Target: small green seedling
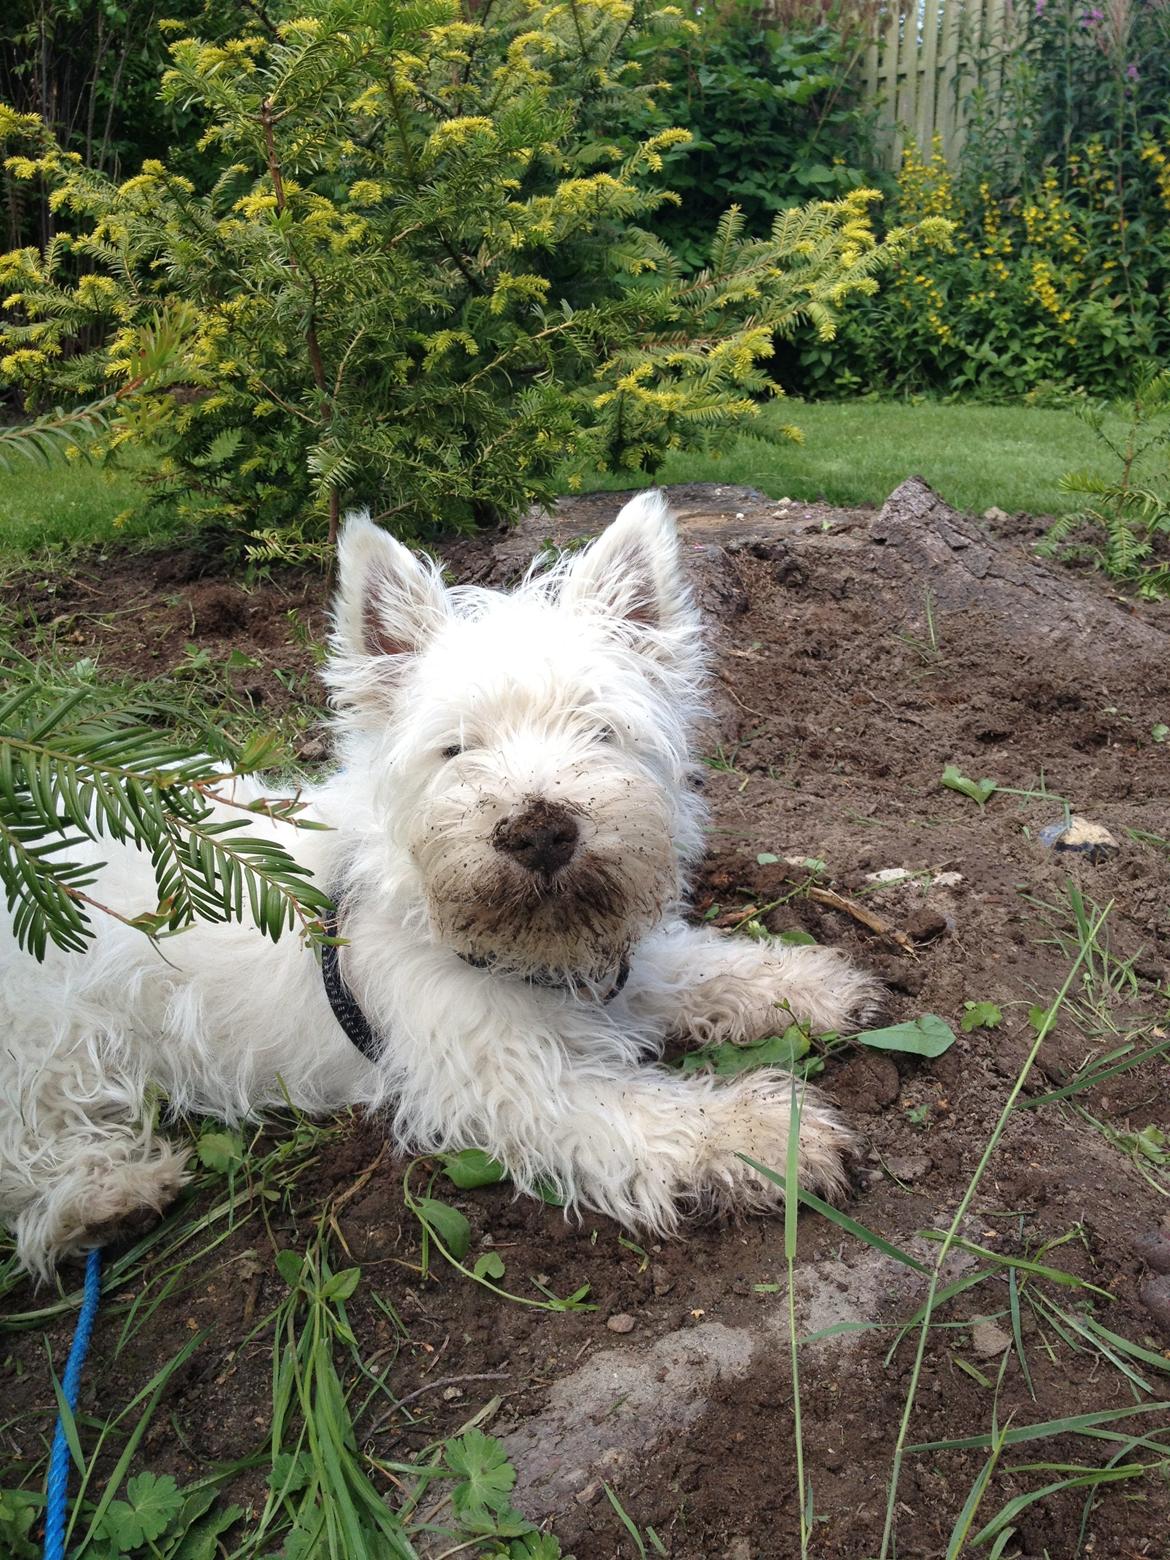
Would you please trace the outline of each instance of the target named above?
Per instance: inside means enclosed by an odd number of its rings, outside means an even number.
[[[504,1277],[506,1270],[504,1262],[496,1251],[486,1251],[476,1261],[473,1268],[473,1275],[478,1278],[500,1279]]]
[[[908,1122],[915,1127],[924,1130],[928,1126],[930,1115],[930,1106],[925,1103],[907,1107],[905,1112]]]
[[[823,1067],[819,1058],[809,1058],[811,1043],[807,1034],[796,1024],[790,1024],[782,1034],[764,1038],[751,1044],[725,1044],[703,1047],[684,1056],[679,1069],[686,1074],[710,1068],[717,1076],[730,1077],[762,1065],[777,1066],[807,1076]]]
[[[956,765],[948,764],[945,768],[940,782],[943,786],[965,795],[974,800],[982,808],[999,787],[995,780],[985,777],[979,780],[974,780],[964,776]]]
[[[618,1242],[620,1246],[636,1255],[640,1259],[639,1263],[638,1272],[642,1273],[646,1271],[650,1264],[650,1254],[644,1247],[624,1236],[618,1235]]]
[[[1002,1023],[1003,1015],[1001,1010],[995,1003],[986,1001],[978,1002],[964,1001],[964,1013],[959,1026],[965,1035],[981,1028],[992,1029],[996,1028]]]
[[[1166,1150],[1167,1135],[1155,1125],[1150,1125],[1139,1131],[1124,1132],[1116,1134],[1116,1141],[1120,1147],[1136,1160],[1143,1159],[1160,1166],[1170,1164],[1170,1152]]]
[[[204,1168],[222,1173],[228,1173],[241,1163],[245,1154],[240,1132],[223,1128],[218,1129],[205,1127],[200,1133],[196,1145],[196,1151],[199,1162]]]
[[[1170,726],[1160,722],[1153,726],[1151,734],[1154,742],[1160,744],[1165,743],[1170,734]]]

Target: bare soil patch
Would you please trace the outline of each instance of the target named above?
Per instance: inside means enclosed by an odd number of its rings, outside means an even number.
[[[888,984],[890,1021],[936,1012],[958,1029],[965,1002],[995,1001],[1003,1024],[964,1035],[934,1063],[859,1051],[831,1058],[822,1081],[871,1145],[851,1213],[920,1256],[931,1249],[915,1232],[946,1228],[1032,1040],[1028,1008],[1052,1000],[1070,966],[1069,885],[1110,913],[1105,935],[1112,958],[1046,1040],[1029,1093],[1059,1088],[1091,1059],[1166,1036],[1170,994],[1170,745],[1151,734],[1170,719],[1170,635],[1165,612],[1128,603],[1098,579],[1036,562],[1027,521],[990,528],[949,511],[922,484],[905,484],[880,513],[777,504],[745,488],[689,488],[674,492],[717,655],[718,701],[708,744],[712,850],[695,895],[696,912],[734,921],[754,904],[773,931],[798,927],[878,970]],[[601,1487],[608,1481],[639,1526],[652,1525],[677,1560],[794,1556],[799,1551],[781,1228],[775,1221],[696,1229],[687,1240],[641,1253],[604,1219],[569,1225],[557,1210],[513,1198],[505,1186],[445,1195],[472,1221],[473,1253],[494,1246],[517,1293],[534,1277],[562,1296],[588,1282],[596,1312],[550,1315],[499,1302],[440,1263],[420,1278],[418,1230],[402,1203],[399,1167],[385,1163],[339,1214],[339,1230],[364,1279],[348,1313],[364,1352],[393,1358],[388,1381],[411,1415],[375,1408],[360,1430],[380,1458],[402,1460],[458,1428],[493,1394],[503,1400],[490,1428],[505,1438],[519,1472],[517,1504],[550,1522],[577,1560],[606,1560],[633,1550]],[[974,1203],[965,1236],[996,1253],[1049,1251],[1049,1261],[1109,1291],[1092,1315],[1170,1365],[1170,1330],[1149,1301],[1151,1234],[1166,1227],[1166,1170],[1110,1137],[1170,1125],[1170,1063],[1155,1058],[1076,1098],[1105,1131],[1058,1102],[1016,1113]],[[17,578],[4,592],[24,642],[98,655],[107,672],[183,677],[189,646],[256,662],[225,674],[238,693],[273,711],[304,698],[324,620],[321,581],[292,573],[246,585],[192,559],[118,555],[78,563],[70,579]],[[851,1322],[886,1329],[842,1331],[806,1346],[802,1382],[805,1452],[816,1508],[813,1554],[860,1560],[878,1550],[893,1442],[912,1362],[912,1341],[884,1356],[925,1290],[914,1274],[806,1214],[801,1220],[797,1305],[804,1334]],[[283,1292],[264,1227],[251,1219],[167,1298],[119,1353],[118,1296],[106,1302],[84,1391],[91,1407],[129,1399],[195,1326],[210,1334],[176,1382],[142,1453],[146,1466],[191,1478],[264,1442],[271,1342],[248,1331]],[[988,1432],[993,1395],[968,1368],[994,1377],[1000,1340],[979,1321],[1008,1307],[1006,1282],[989,1280],[954,1299],[931,1338],[910,1440],[919,1443]],[[1017,1359],[1008,1362],[996,1413],[1021,1424],[1132,1404],[1137,1394],[1119,1370],[1024,1309],[1022,1324],[1034,1400]],[[937,1557],[986,1453],[956,1450],[909,1456],[899,1496],[899,1557]],[[562,543],[601,529],[618,500],[601,494],[528,519],[516,532],[453,543],[445,554],[458,577],[505,582],[550,538]],[[1159,1478],[1102,1490],[1086,1526],[1087,1553],[1115,1557],[1165,1555],[1170,1486]],[[1,1350],[6,1453],[38,1450],[52,1425],[43,1336],[18,1331]],[[273,1241],[291,1246],[382,1149],[378,1122],[364,1121],[268,1220]],[[1077,1553],[1084,1492],[1029,1506],[1006,1553],[1066,1560]],[[1062,800],[1110,830],[1121,849],[1100,864],[1042,846],[1037,831],[1062,816]],[[834,888],[904,931],[912,952],[794,889],[808,874],[784,858],[819,858]],[[986,1511],[1046,1480],[1018,1463],[1107,1460],[1066,1438],[1003,1460]],[[985,808],[938,783],[947,763],[1030,796],[997,794]],[[375,1293],[397,1308],[411,1340],[397,1349]],[[1085,1292],[1045,1290],[1080,1317]],[[912,876],[882,888],[869,875],[896,867]],[[53,1359],[62,1359],[69,1326],[52,1330]],[[1166,1375],[1145,1366],[1151,1388],[1168,1397]]]

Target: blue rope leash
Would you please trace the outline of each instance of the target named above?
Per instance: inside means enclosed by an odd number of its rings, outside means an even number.
[[[68,1481],[70,1454],[63,1421],[59,1413],[56,1422],[47,1477],[44,1560],[64,1560]],[[95,1248],[89,1252],[86,1265],[83,1298],[62,1382],[62,1394],[72,1415],[76,1409],[81,1378],[99,1303],[101,1276],[101,1250]]]

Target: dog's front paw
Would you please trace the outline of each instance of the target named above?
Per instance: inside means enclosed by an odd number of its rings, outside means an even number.
[[[800,1186],[834,1202],[843,1198],[849,1186],[848,1164],[857,1154],[857,1141],[851,1130],[816,1091],[796,1083],[788,1074],[762,1068],[727,1088],[722,1130],[705,1167],[712,1202],[726,1212],[765,1211],[783,1204],[790,1127],[795,1115],[799,1123],[798,1178]],[[746,1156],[774,1173],[780,1184],[757,1171],[740,1156]],[[794,1114],[792,1090],[799,1090]]]
[[[184,1169],[189,1151],[173,1149],[170,1144],[156,1141],[148,1158],[92,1155],[48,1188],[23,1210],[15,1224],[17,1255],[23,1265],[41,1276],[48,1276],[61,1259],[141,1234],[156,1221],[189,1178]]]
[[[794,1020],[816,1033],[851,1033],[864,1026],[877,1013],[882,993],[881,984],[834,949],[817,946],[790,947],[775,944],[757,947],[750,962],[740,959],[690,992],[683,1020],[686,1029],[702,1043],[728,1042],[744,1044],[781,1031]]]
[[[884,990],[876,978],[853,963],[836,949],[818,946],[774,947],[768,950],[769,956],[764,968],[776,983],[778,999],[797,1020],[815,1033],[854,1033],[871,1021],[880,1010]]]

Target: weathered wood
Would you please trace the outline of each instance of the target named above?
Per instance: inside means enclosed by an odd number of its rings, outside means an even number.
[[[871,42],[862,66],[863,93],[877,107],[877,148],[887,167],[896,168],[910,144],[928,154],[936,137],[948,162],[956,162],[966,135],[971,91],[979,84],[994,98],[1001,89],[1004,57],[1020,13],[1006,0],[885,0],[876,14]]]

